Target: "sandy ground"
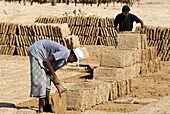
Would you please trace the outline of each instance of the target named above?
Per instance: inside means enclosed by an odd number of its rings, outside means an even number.
[[[164,103],[166,102],[170,104],[170,98],[168,97],[170,94],[170,63],[168,62],[164,64],[163,62],[164,66],[160,72],[153,74],[149,74],[145,76],[136,78],[133,81],[132,86],[133,92],[125,98],[125,100],[133,98],[143,101],[137,104],[125,104],[120,102],[118,103],[109,102],[105,104],[98,105],[92,108],[91,110],[83,112],[83,114],[118,114],[127,113],[132,114],[131,111],[139,111],[137,114],[150,114],[146,112],[142,112],[142,110],[149,110],[147,107],[156,107],[160,110],[160,114],[170,114],[170,111],[166,110],[167,107],[170,107],[167,103],[162,109]],[[29,68],[29,57],[11,56],[4,56],[0,55],[0,114],[33,114],[37,108],[37,102],[35,99],[29,98],[30,79]],[[32,7],[28,2],[26,6],[16,3],[6,3],[6,4],[2,1],[0,1],[0,22],[9,22],[22,23],[27,24],[34,23],[35,19],[40,16],[62,16],[66,12],[71,12],[75,9],[80,9],[84,12],[93,14],[104,17],[115,17],[121,10],[121,5],[117,4],[113,7],[111,3],[108,8],[104,3],[98,8],[95,4],[93,7],[89,6],[83,6],[79,4],[76,7],[72,4],[68,6],[64,4],[58,4],[54,7],[49,4],[40,5],[35,3]],[[170,27],[170,0],[141,0],[140,7],[136,4],[131,8],[131,12],[135,14],[140,17],[144,21],[146,25],[159,26],[166,27]],[[65,82],[81,81],[81,79],[77,76],[81,75],[82,76],[87,75],[86,73],[78,72],[74,70],[62,73],[62,70],[57,72],[58,74],[63,76],[59,77]],[[157,99],[155,103],[145,103],[149,99],[153,100]],[[79,114],[82,112],[68,112],[68,114]],[[31,99],[31,102],[25,102]],[[161,108],[163,111],[165,112],[161,112]],[[154,111],[152,114],[156,114]],[[153,110],[152,108],[149,109]],[[52,90],[55,91],[55,89]]]

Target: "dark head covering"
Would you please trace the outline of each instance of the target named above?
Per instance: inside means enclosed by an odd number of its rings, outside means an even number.
[[[129,12],[130,10],[129,6],[125,5],[124,5],[122,9],[122,12]]]

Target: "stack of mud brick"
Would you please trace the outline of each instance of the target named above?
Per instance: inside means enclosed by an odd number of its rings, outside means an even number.
[[[160,63],[160,59],[161,58],[157,57],[157,52],[156,47],[152,47],[148,46],[147,36],[146,34],[132,33],[121,33],[123,34],[119,34],[118,39],[118,47],[116,48],[121,49],[135,49],[134,54],[134,59],[138,65],[137,64],[138,68],[140,65],[140,74],[144,74],[143,75],[152,72],[150,73],[157,72],[161,67]],[[138,47],[137,47],[134,45],[138,45]],[[138,40],[138,44],[137,42]]]
[[[147,37],[145,34],[141,34],[128,32],[129,33],[122,33],[118,34],[117,41],[117,47],[112,50],[105,50],[101,55],[101,57],[100,66],[94,69],[93,74],[93,80],[87,81],[88,82],[73,83],[69,84],[68,89],[66,93],[67,103],[67,109],[72,110],[79,110],[83,111],[87,109],[89,109],[93,106],[106,102],[111,101],[129,94],[132,90],[131,89],[131,83],[132,78],[134,78],[138,76],[141,76],[146,73],[153,70],[153,72],[159,70],[159,60],[156,55],[156,49],[152,47],[148,47],[147,44]],[[147,52],[148,53],[143,53],[143,52]]]
[[[12,55],[14,52],[16,47],[15,42],[16,37],[17,37],[15,33],[16,33],[17,24],[16,26],[16,24],[6,23],[0,23],[0,54],[5,54]]]
[[[125,43],[122,37],[117,39],[118,41],[118,49],[115,49],[106,51],[106,50],[102,53],[101,58],[100,67],[94,69],[93,76],[93,80],[87,82],[77,83],[70,85],[66,94],[67,98],[67,108],[71,110],[79,110],[83,111],[90,108],[95,105],[114,100],[115,99],[126,95],[130,93],[131,89],[131,80],[132,78],[137,76],[140,72],[140,57],[139,53],[135,53],[138,49],[141,46],[139,37],[134,36],[132,39],[128,39],[128,40],[132,40],[132,47],[124,47],[127,49],[121,49],[124,45],[121,43]],[[133,40],[136,39],[135,41]]]
[[[145,27],[145,31],[144,31],[147,36],[148,47],[149,46],[156,47],[157,51],[156,55],[162,59],[160,60],[166,61],[170,60],[170,50],[169,52],[170,48],[170,28],[157,27],[147,26]],[[138,27],[137,26],[136,31],[139,31],[140,29],[140,27]]]
[[[90,17],[82,17],[79,16],[75,17],[44,17],[36,18],[38,19],[34,22],[43,23],[68,23],[71,34],[78,35],[79,39],[81,45],[101,45],[112,46],[116,46],[116,39],[117,33],[114,28],[114,19],[112,18],[106,18]]]
[[[92,81],[77,83],[73,83],[68,86],[68,91],[66,93],[66,97],[67,109],[70,110],[77,110],[84,111],[84,110],[92,108],[92,106],[103,103],[108,101],[109,97],[109,95],[111,84],[106,82],[94,80],[90,80]]]
[[[140,55],[141,47],[141,36],[137,34],[129,33],[120,33],[122,34],[118,34],[117,41],[118,42],[117,47],[115,50],[110,50],[102,53],[101,61],[100,63],[100,67],[94,69],[94,79],[97,80],[103,81],[111,84],[109,95],[109,100],[113,100],[119,97],[121,97],[127,95],[131,92],[131,79],[135,77],[139,76],[140,72],[140,65],[141,53]]]
[[[0,54],[5,54],[16,55],[27,56],[28,54],[28,47],[35,42],[39,40],[45,39],[52,40],[61,44],[70,49],[72,49],[75,47],[79,46],[78,37],[74,36],[75,35],[70,35],[70,32],[67,24],[39,24],[25,25],[21,24],[5,23],[0,23],[0,46]]]

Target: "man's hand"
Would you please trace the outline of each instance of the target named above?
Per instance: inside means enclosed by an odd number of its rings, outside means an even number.
[[[56,77],[58,76],[51,76],[53,77],[52,80],[54,84],[60,84],[60,82],[58,78]]]
[[[54,83],[54,84],[58,91],[59,95],[60,99],[61,97],[61,91],[60,84],[58,84]]]
[[[143,34],[144,34],[144,30],[146,29],[142,28],[141,29],[140,33]]]

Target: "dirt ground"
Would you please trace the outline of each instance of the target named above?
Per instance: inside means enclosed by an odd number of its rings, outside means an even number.
[[[29,65],[29,57],[11,56],[4,56],[0,55],[0,114],[34,114],[37,109],[37,100],[33,99],[29,97],[30,80]],[[117,112],[124,113],[134,111],[154,101],[166,96],[170,96],[170,62],[163,62],[162,70],[156,73],[138,77],[132,80],[132,93],[126,97],[118,99],[118,101],[105,103],[95,106],[91,110],[95,110],[107,112]],[[41,16],[62,16],[66,12],[72,12],[75,8],[80,9],[84,12],[104,17],[115,17],[121,10],[121,4],[115,4],[114,8],[111,3],[108,8],[104,3],[98,8],[95,4],[93,7],[89,6],[83,6],[79,4],[75,7],[73,3],[68,6],[64,4],[58,4],[53,7],[48,4],[40,5],[36,3],[32,6],[28,2],[26,6],[16,3],[6,3],[6,4],[2,1],[0,1],[0,22],[9,22],[22,23],[29,24],[34,23],[36,17]],[[140,17],[144,21],[146,25],[159,26],[166,27],[170,27],[170,0],[141,0],[140,7],[136,4],[131,8],[131,12],[135,14]],[[68,69],[64,74],[61,70],[57,72],[61,79],[63,83],[72,82],[77,82],[85,80],[85,78],[81,78],[78,76],[85,77],[89,75],[87,72],[81,71],[71,70],[71,73]],[[97,60],[94,64],[94,61],[85,61],[86,64],[98,65]],[[68,111],[67,114],[79,114],[82,112]],[[128,101],[135,101],[132,103]],[[87,112],[86,114],[93,114]],[[100,112],[99,112],[99,114],[105,114]],[[52,89],[53,91],[56,89]]]

